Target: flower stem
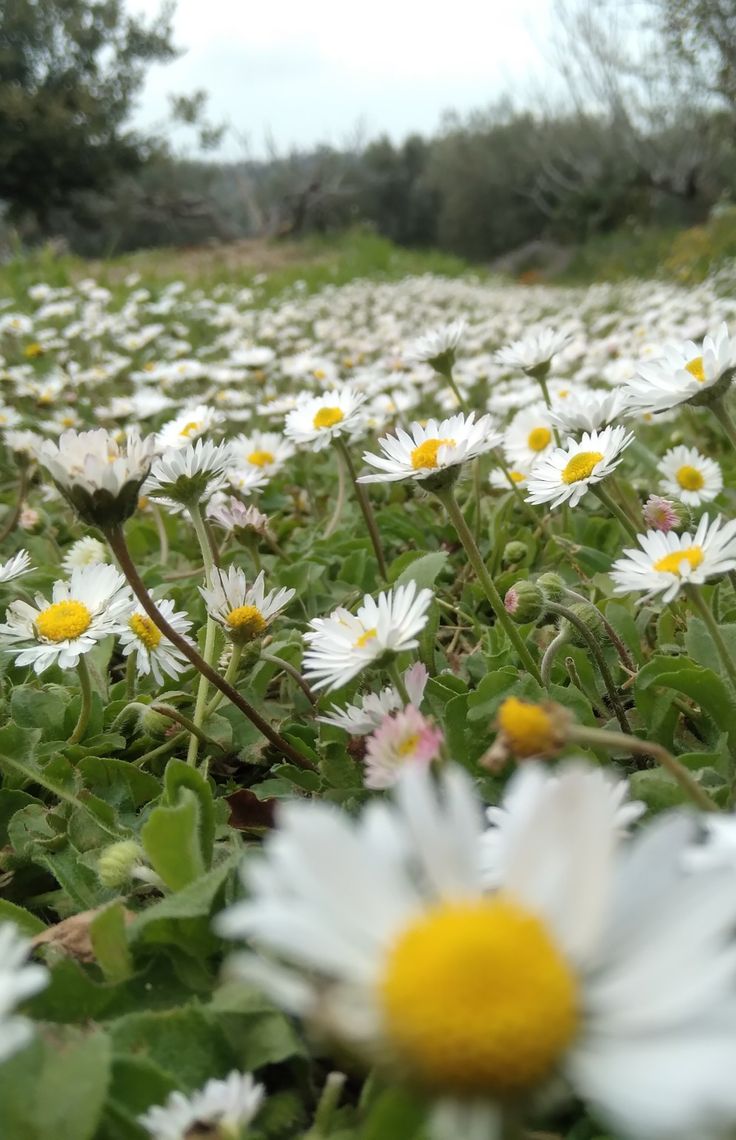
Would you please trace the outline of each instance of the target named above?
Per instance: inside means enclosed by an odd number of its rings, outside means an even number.
[[[155,704],[151,706],[153,710],[170,719],[185,728],[189,733],[194,735],[202,743],[218,750],[223,753],[226,749],[206,733],[189,718],[178,710],[170,706],[166,705]]]
[[[209,586],[214,566],[214,560],[210,540],[202,513],[200,503],[190,505],[189,511],[201,550],[206,582]],[[208,681],[205,675],[200,675],[193,716],[194,729],[201,729],[204,722],[208,695]],[[212,665],[216,646],[217,627],[215,621],[208,616],[205,635],[204,659],[208,665]],[[186,763],[196,766],[200,741],[197,732],[191,732]]]
[[[292,664],[278,656],[261,651],[260,658],[277,666],[297,683],[312,706],[317,706],[317,698],[306,681],[299,672]]]
[[[467,404],[460,391],[454,378],[452,367],[448,366],[444,371],[440,372],[441,376],[446,379],[452,391],[456,398],[459,407],[463,413],[467,414]]]
[[[501,597],[486,566],[471,530],[466,522],[455,497],[452,486],[435,490],[435,494],[444,507],[463,545],[474,570],[499,623],[503,628],[527,671],[541,684],[541,673],[519,631],[505,610]]]
[[[570,609],[558,603],[546,602],[545,606],[548,611],[565,618],[569,623],[575,627],[584,639],[597,665],[610,699],[612,709],[623,732],[630,734],[631,730],[627,717],[602,650],[595,636],[582,619]]]
[[[114,527],[106,533],[107,540],[125,576],[144,610],[158,628],[207,679],[245,715],[280,754],[299,767],[313,769],[313,764],[278,733],[239,692],[206,662],[193,645],[173,628],[159,611],[149,594],[132,559],[121,527]]]
[[[736,664],[724,640],[716,620],[709,606],[705,601],[699,588],[691,584],[685,587],[686,594],[693,607],[704,622],[715,645],[723,667],[732,685],[736,688]]]
[[[388,667],[388,671],[399,695],[405,706],[407,706],[411,703],[406,686],[397,665],[394,659]]]
[[[126,669],[126,702],[134,701],[135,693],[136,671],[135,654],[131,653],[127,658]]]
[[[387,581],[387,567],[380,536],[371,504],[368,496],[363,485],[358,482],[356,472],[347,446],[342,438],[337,437],[336,444],[344,459],[347,470],[353,483],[356,495],[371,541],[378,565],[380,575],[383,580]]]
[[[545,688],[549,688],[552,668],[555,658],[559,650],[568,642],[569,638],[568,632],[565,628],[561,628],[548,646],[544,653],[541,663],[541,669],[542,683]]]
[[[576,725],[571,725],[568,729],[568,738],[572,741],[585,745],[606,748],[610,750],[621,748],[633,753],[652,757],[667,771],[700,809],[709,812],[716,812],[720,810],[715,802],[684,766],[662,746],[654,742],[646,741],[632,735]]]
[[[347,470],[343,452],[339,449],[337,451],[337,466],[338,484],[337,493],[334,510],[323,536],[325,540],[331,538],[335,531],[341,519],[345,503],[347,482],[346,476]]]
[[[637,539],[637,531],[629,517],[602,486],[599,482],[592,485],[590,489],[594,492],[601,502],[616,518],[627,534],[633,539]]]
[[[168,537],[162,513],[160,507],[151,501],[151,506],[152,514],[156,528],[159,542],[159,562],[162,567],[167,566],[169,555],[169,546]]]
[[[234,685],[243,651],[243,645],[237,645],[233,643],[231,647],[231,655],[224,676],[225,681]],[[205,713],[205,721],[213,714],[222,702],[223,696],[222,692],[215,693],[207,706]]]
[[[734,449],[736,449],[736,425],[727,407],[725,394],[713,399],[710,405],[711,409],[724,431]]]
[[[601,617],[608,636],[615,648],[626,670],[631,673],[636,672],[636,666],[627,648],[612,625],[608,620],[603,612],[601,612]],[[586,596],[576,591],[566,587],[565,592],[566,596],[570,597],[579,602],[588,603],[591,601]]]
[[[29,482],[26,468],[22,468],[20,472],[17,496],[15,505],[10,513],[0,533],[0,543],[4,541],[16,526],[20,517],[28,487]]]
[[[77,669],[81,693],[81,704],[79,716],[75,727],[69,739],[68,743],[73,745],[79,743],[85,733],[88,726],[91,712],[91,705],[92,693],[90,675],[85,657],[83,654],[79,659]]]

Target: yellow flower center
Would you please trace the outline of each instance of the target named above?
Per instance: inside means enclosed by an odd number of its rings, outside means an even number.
[[[546,427],[539,427],[532,429],[528,436],[527,443],[530,449],[536,452],[544,450],[550,443],[552,436],[550,429]]]
[[[407,756],[415,751],[420,738],[420,733],[413,733],[402,741],[397,750],[400,756]]]
[[[690,465],[684,465],[677,470],[676,477],[677,482],[682,489],[689,491],[696,491],[701,489],[704,485],[704,477],[698,469]]]
[[[703,356],[699,356],[694,358],[685,365],[685,369],[700,383],[702,383],[706,380],[704,369]]]
[[[326,378],[326,372],[321,369],[315,369],[313,372],[313,377],[318,380],[322,380]]]
[[[362,648],[364,647],[377,636],[377,630],[374,628],[366,631],[358,637],[358,638],[354,643],[353,648]]]
[[[524,701],[514,697],[508,697],[501,705],[498,712],[498,727],[504,734],[513,752],[520,757],[543,755],[555,750],[557,736],[553,722],[549,714],[539,705]]]
[[[404,930],[389,953],[379,989],[389,1038],[412,1072],[425,1084],[468,1095],[488,1093],[512,1097],[547,1076],[575,1034],[578,1021],[578,996],[574,976],[540,919],[504,898],[475,902],[439,904]]]
[[[437,456],[439,448],[443,446],[455,446],[455,439],[446,438],[444,439],[430,439],[426,440],[420,445],[414,448],[411,453],[411,461],[413,469],[436,468],[438,464]]]
[[[24,351],[25,356],[29,358],[34,358],[43,354],[43,349],[41,345],[35,342],[34,342],[27,345]]]
[[[267,623],[260,610],[255,606],[247,604],[237,607],[228,613],[226,620],[232,631],[237,633],[239,639],[251,640],[262,635],[267,627]]]
[[[324,429],[332,427],[344,419],[344,414],[339,407],[322,407],[315,415],[313,421],[313,427],[316,429]]]
[[[526,477],[523,472],[515,471],[509,471],[508,473],[511,480],[515,483],[523,483]]]
[[[562,479],[567,484],[574,483],[589,477],[595,467],[603,458],[603,454],[599,452],[580,452],[569,460],[562,472]]]
[[[274,461],[274,454],[265,450],[255,450],[248,455],[247,459],[249,463],[258,467],[266,466]]]
[[[683,563],[687,563],[691,569],[695,569],[702,563],[704,555],[702,549],[696,545],[687,549],[673,552],[659,559],[653,567],[656,571],[672,573],[681,576],[681,567]]]
[[[67,600],[52,604],[40,613],[35,621],[35,627],[38,635],[46,640],[56,643],[80,637],[90,626],[92,618],[90,610],[81,602],[74,600]]]
[[[135,613],[129,620],[129,627],[146,648],[150,650],[155,649],[161,641],[162,634],[152,621],[151,619],[146,616]]]
[[[188,438],[193,434],[200,429],[201,426],[200,422],[194,421],[189,421],[180,431],[180,437]]]

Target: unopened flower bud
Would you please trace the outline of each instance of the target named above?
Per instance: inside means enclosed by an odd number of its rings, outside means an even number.
[[[567,738],[567,731],[572,719],[571,714],[561,706],[552,702],[535,703],[522,700],[515,697],[507,697],[499,708],[495,725],[498,734],[492,748],[479,760],[482,766],[494,772],[501,771],[510,755],[520,759],[554,757],[563,747]]]
[[[152,707],[146,706],[141,706],[138,716],[138,723],[141,731],[155,739],[162,739],[170,733],[173,723],[170,717],[165,716]]]
[[[579,602],[568,607],[570,613],[575,615],[587,628],[594,637],[599,641],[606,637],[605,625],[601,614],[595,605],[589,602]],[[571,644],[583,648],[588,648],[588,642],[577,626],[570,623],[569,630],[569,640]]]
[[[145,857],[142,848],[133,840],[125,840],[113,844],[103,849],[99,856],[97,864],[97,872],[100,883],[110,889],[119,889],[127,884],[133,876],[134,869]]]
[[[692,513],[684,504],[672,501],[657,495],[650,495],[643,509],[644,522],[647,529],[660,531],[666,533],[672,530],[688,530],[692,520]]]
[[[512,540],[507,543],[504,549],[502,558],[505,565],[523,562],[526,558],[528,551],[526,543],[518,540]]]
[[[562,602],[565,596],[566,588],[564,581],[557,573],[549,571],[539,576],[536,581],[537,586],[541,589],[547,601],[558,603]]]
[[[539,587],[529,581],[520,581],[509,588],[504,598],[504,607],[512,620],[518,624],[525,624],[538,621],[544,612],[545,597]]]

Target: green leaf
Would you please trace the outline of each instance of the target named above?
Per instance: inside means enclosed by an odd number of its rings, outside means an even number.
[[[141,830],[141,841],[153,868],[170,889],[179,890],[192,882],[205,871],[200,838],[201,818],[200,800],[190,788],[180,788],[178,804],[173,807],[159,806],[154,809]]]
[[[28,910],[9,901],[0,898],[0,922],[8,921],[14,923],[25,936],[32,937],[45,929],[45,924]]]
[[[701,618],[692,615],[688,622],[688,626],[684,640],[686,649],[690,657],[699,664],[709,667],[720,660],[717,648],[705,624]],[[720,624],[719,631],[732,658],[736,658],[736,624]]]
[[[424,1106],[403,1090],[391,1089],[381,1093],[371,1106],[368,1119],[358,1133],[359,1140],[425,1140],[424,1122],[425,1112]]]
[[[437,578],[445,567],[448,560],[448,555],[446,551],[438,551],[430,553],[421,554],[413,558],[410,563],[403,568],[394,581],[395,585],[405,585],[412,581],[416,582],[418,588],[429,588],[433,586]]]
[[[15,688],[11,698],[11,717],[19,727],[39,729],[44,738],[50,740],[63,740],[65,713],[70,700],[70,692],[61,686],[49,685],[39,689],[33,689],[29,684]]]
[[[164,784],[165,794],[163,802],[174,807],[177,803],[181,789],[188,788],[197,796],[200,811],[199,824],[199,834],[203,861],[207,869],[211,864],[215,832],[215,814],[213,793],[210,785],[200,771],[181,760],[175,758],[168,761],[164,776]]]
[[[639,671],[634,687],[635,696],[643,718],[647,721],[651,708],[651,690],[657,687],[675,690],[688,696],[704,709],[720,731],[736,735],[736,699],[723,680],[712,669],[703,667],[686,658],[656,656]]]
[[[68,1030],[59,1031],[53,1044],[44,1046],[39,1039],[0,1067],[0,1098],[3,1140],[48,1140],[53,1136],[65,1140],[93,1140],[96,1134],[107,1092],[110,1073],[110,1043],[106,1033]]]
[[[90,937],[97,961],[106,978],[113,982],[125,981],[132,973],[133,969],[127,941],[125,909],[120,901],[106,907],[97,914],[90,925]]]
[[[181,922],[208,917],[212,909],[215,899],[228,877],[242,858],[242,854],[238,851],[206,873],[176,893],[149,906],[136,917],[128,930],[129,941],[170,942],[177,943],[181,936]]]

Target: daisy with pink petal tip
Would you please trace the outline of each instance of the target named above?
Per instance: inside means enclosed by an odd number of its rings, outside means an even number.
[[[330,715],[317,717],[318,721],[343,729],[353,736],[364,736],[374,732],[388,715],[403,707],[404,703],[403,699],[396,686],[387,686],[379,693],[370,693],[362,696],[359,704],[349,704],[343,709],[334,704],[330,707]],[[403,681],[410,704],[419,709],[428,678],[428,671],[422,663],[416,662],[403,673]]]
[[[407,705],[404,709],[386,716],[368,740],[365,761],[364,785],[371,790],[382,790],[393,786],[404,768],[409,765],[422,764],[426,765],[439,757],[444,740],[443,731],[426,718],[412,705]]]

